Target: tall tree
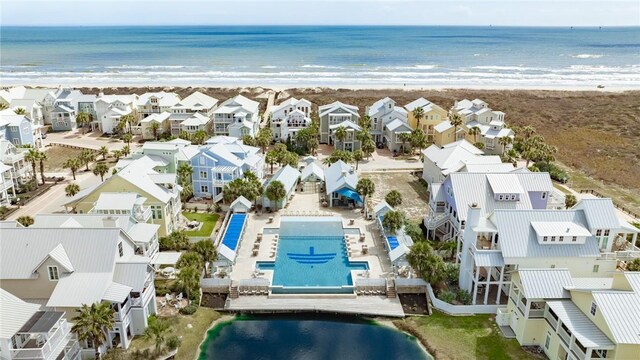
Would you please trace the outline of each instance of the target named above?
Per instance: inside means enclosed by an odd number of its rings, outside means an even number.
[[[211,264],[213,262],[217,259],[217,252],[216,247],[210,239],[206,239],[197,242],[193,245],[192,250],[200,255],[202,259],[205,264],[207,263]],[[210,266],[206,268],[210,270]]]
[[[445,275],[445,264],[441,257],[436,254],[427,241],[420,241],[413,244],[407,257],[407,259],[412,268],[426,281],[432,284],[436,284],[442,281]]]
[[[371,137],[370,137],[361,143],[361,150],[362,150],[364,154],[366,159],[369,159],[372,154],[374,153],[376,148],[375,143]]]
[[[463,120],[462,116],[457,113],[451,113],[449,116],[449,120],[451,124],[454,128],[454,141],[457,141],[457,130],[464,122],[464,118]]]
[[[98,149],[98,154],[100,154],[103,158],[104,161],[106,161],[106,159],[109,153],[109,149],[105,146],[101,146],[99,150]]]
[[[112,150],[113,157],[115,158],[116,162],[123,156],[122,150]]]
[[[132,133],[128,132],[123,135],[123,141],[129,146],[133,139],[133,137]]]
[[[474,140],[474,143],[477,143],[477,136],[481,133],[481,129],[477,126],[473,126],[473,127],[469,129],[468,134],[473,136]]]
[[[424,109],[421,107],[416,107],[412,112],[413,117],[416,119],[416,129],[421,129],[421,121],[424,117],[425,116]]]
[[[278,209],[278,203],[286,197],[286,192],[283,182],[277,181],[271,181],[265,190],[265,196],[273,203],[275,203],[275,208]]]
[[[404,154],[405,152],[406,154],[407,150],[406,144],[412,140],[412,134],[410,133],[400,133],[398,136],[402,144],[402,148]]]
[[[107,174],[109,170],[108,166],[103,163],[97,163],[94,168],[93,171],[94,175],[99,176],[100,176],[102,182],[103,180],[104,182],[104,175],[106,175]]]
[[[265,158],[265,162],[269,165],[270,165],[270,171],[272,175],[273,173],[273,166],[278,163],[278,154],[274,151],[268,151],[266,154]]]
[[[32,173],[35,186],[38,187],[38,183],[36,177],[37,172],[36,171],[37,164],[39,160],[40,155],[40,151],[37,149],[33,148],[29,148],[28,153],[24,156],[24,160],[31,163],[32,167]]]
[[[89,164],[95,160],[95,153],[91,150],[83,150],[80,154],[79,159],[82,164],[86,166],[85,171],[89,171]]]
[[[191,140],[194,144],[201,145],[206,141],[208,136],[206,132],[202,130],[198,130],[192,135]]]
[[[362,129],[367,131],[371,129],[372,125],[372,122],[370,116],[366,115],[365,115],[359,119],[358,124]]]
[[[363,179],[359,179],[356,185],[356,192],[363,196],[363,203],[365,219],[367,216],[367,205],[366,201],[367,197],[372,196],[375,191],[375,185],[371,179],[365,178],[361,178]]]
[[[163,344],[165,343],[166,337],[170,329],[170,325],[167,320],[159,318],[153,315],[148,318],[148,323],[147,327],[144,332],[144,338],[148,340],[152,340],[155,345],[155,349],[156,353],[160,353]]]
[[[95,350],[95,359],[100,359],[100,353],[99,349],[107,340],[107,332],[114,327],[115,321],[113,311],[110,307],[109,303],[104,302],[102,303],[95,303],[90,306],[83,304],[77,316],[73,318],[73,323],[72,330],[77,336],[80,341],[84,341],[88,340],[92,343]]]
[[[506,151],[506,147],[507,145],[512,143],[513,141],[514,140],[510,137],[506,136],[498,138],[498,140],[499,144],[502,145],[503,153]]]
[[[355,161],[356,165],[356,171],[358,168],[359,162],[363,160],[364,158],[364,154],[362,150],[360,149],[353,151],[353,160]]]
[[[264,153],[265,155],[266,149],[269,145],[271,143],[272,135],[270,128],[266,127],[260,129],[255,140],[256,140],[256,145],[260,147],[262,151],[263,155]]]
[[[413,150],[414,149],[418,149],[418,153],[421,153],[422,149],[426,147],[428,144],[428,140],[426,135],[422,129],[418,128],[416,128],[412,133],[410,142]]]
[[[80,192],[80,188],[78,184],[74,183],[70,183],[72,184],[68,184],[65,188],[65,193],[67,197],[72,197],[76,195],[76,194]]]
[[[150,127],[151,130],[154,138],[157,142],[159,133],[160,127],[161,127],[159,123],[155,121],[152,121]]]
[[[45,183],[44,167],[44,163],[47,159],[48,161],[48,154],[47,156],[46,152],[39,152],[38,155],[39,168],[41,177],[42,184],[44,185]]]
[[[398,206],[402,204],[402,197],[401,193],[396,190],[391,190],[390,192],[386,194],[385,199],[385,200],[390,206],[394,207]]]
[[[120,125],[121,123],[124,130],[126,127],[128,133],[132,133],[132,126],[137,123],[137,120],[135,114],[131,113],[130,114],[124,115],[120,117],[119,121]]]
[[[19,107],[14,109],[14,113],[17,115],[26,115],[26,109],[22,107]]]
[[[181,268],[177,275],[177,279],[178,283],[182,288],[185,292],[188,298],[191,299],[191,295],[196,293],[198,291],[200,284],[200,271],[191,265],[190,267]]]
[[[91,123],[93,119],[91,114],[84,112],[79,112],[76,116],[76,121],[77,125],[81,128],[83,136],[85,133],[85,127],[86,125]]]
[[[76,180],[76,173],[77,171],[82,165],[81,161],[77,158],[68,158],[63,164],[63,168],[71,169],[73,180]]]
[[[183,162],[178,166],[177,173],[179,180],[180,185],[184,187],[192,181],[193,168],[190,163]]]
[[[351,163],[354,159],[353,153],[352,153],[348,151],[339,150],[335,150],[331,155],[323,160],[323,164],[330,165],[340,160],[346,163]]]
[[[405,220],[404,212],[399,211],[390,211],[384,214],[383,221],[383,226],[389,233],[393,234],[400,230],[404,224]]]
[[[336,139],[341,143],[342,150],[345,150],[345,146],[344,142],[346,139],[348,135],[348,133],[347,129],[343,126],[339,126],[334,130],[335,132],[334,134]]]

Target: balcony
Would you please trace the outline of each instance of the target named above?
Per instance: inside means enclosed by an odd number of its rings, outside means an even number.
[[[424,218],[424,224],[427,229],[435,229],[445,224],[449,217],[448,214],[442,213],[438,214],[434,216],[430,215]]]
[[[497,246],[492,242],[491,238],[490,238],[485,235],[478,235],[477,238],[476,245],[476,249],[481,250],[497,250]]]
[[[558,329],[558,334],[560,338],[564,341],[566,346],[568,347],[571,342],[571,335],[562,327],[560,327],[559,331]]]
[[[544,316],[545,319],[551,328],[554,330],[556,329],[558,324],[558,320],[555,318],[547,311]]]
[[[11,355],[12,359],[53,359],[57,357],[63,349],[62,345],[70,339],[66,336],[70,333],[70,326],[64,319],[58,321],[58,327],[53,329],[47,335],[29,333],[30,337],[22,344],[22,348],[18,349],[11,349]]]
[[[586,349],[582,350],[579,345],[575,342],[574,342],[570,347],[572,355],[578,359],[580,360],[584,360],[586,357]]]
[[[135,209],[134,207],[134,211],[133,215],[136,220],[140,222],[148,222],[151,218],[152,214],[152,210],[148,207],[136,207]]]

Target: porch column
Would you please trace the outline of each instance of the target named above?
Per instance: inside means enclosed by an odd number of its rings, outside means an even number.
[[[476,303],[478,282],[479,278],[479,271],[480,269],[477,265],[475,268],[476,270],[474,283],[473,288],[473,299],[472,304],[475,305]]]
[[[487,274],[485,286],[484,303],[484,305],[486,305],[488,301],[488,297],[490,288],[491,278],[491,271],[492,267],[488,267],[487,270]]]
[[[500,269],[500,275],[499,280],[500,282],[498,288],[498,292],[496,298],[496,304],[500,304],[500,298],[502,290],[504,278],[504,264]]]
[[[463,239],[459,238],[457,240],[457,247],[455,257],[455,263],[457,264],[461,261],[459,256],[461,247],[462,240]]]

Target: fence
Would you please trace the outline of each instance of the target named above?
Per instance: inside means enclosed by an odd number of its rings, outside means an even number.
[[[453,315],[485,314],[496,314],[497,310],[501,305],[455,305],[447,303],[439,299],[437,299],[434,293],[430,284],[426,284],[427,292],[433,306],[435,308],[448,314]]]
[[[614,206],[621,211],[622,211],[629,215],[635,219],[640,219],[640,214],[635,213],[634,211],[616,203],[616,202],[612,200]],[[608,196],[605,196],[601,194],[595,190],[591,189],[582,189],[578,191],[580,192],[578,193],[584,193],[591,194],[597,197],[602,198],[608,198]]]

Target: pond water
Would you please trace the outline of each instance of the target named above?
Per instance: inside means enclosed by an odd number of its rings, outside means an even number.
[[[201,348],[199,360],[212,359],[301,359],[305,360],[326,359],[364,359],[371,360],[382,359],[406,360],[432,359],[421,347],[414,337],[389,327],[352,317],[339,317],[308,315],[274,315],[272,316],[262,316],[238,317],[231,321],[219,324],[210,330]]]

